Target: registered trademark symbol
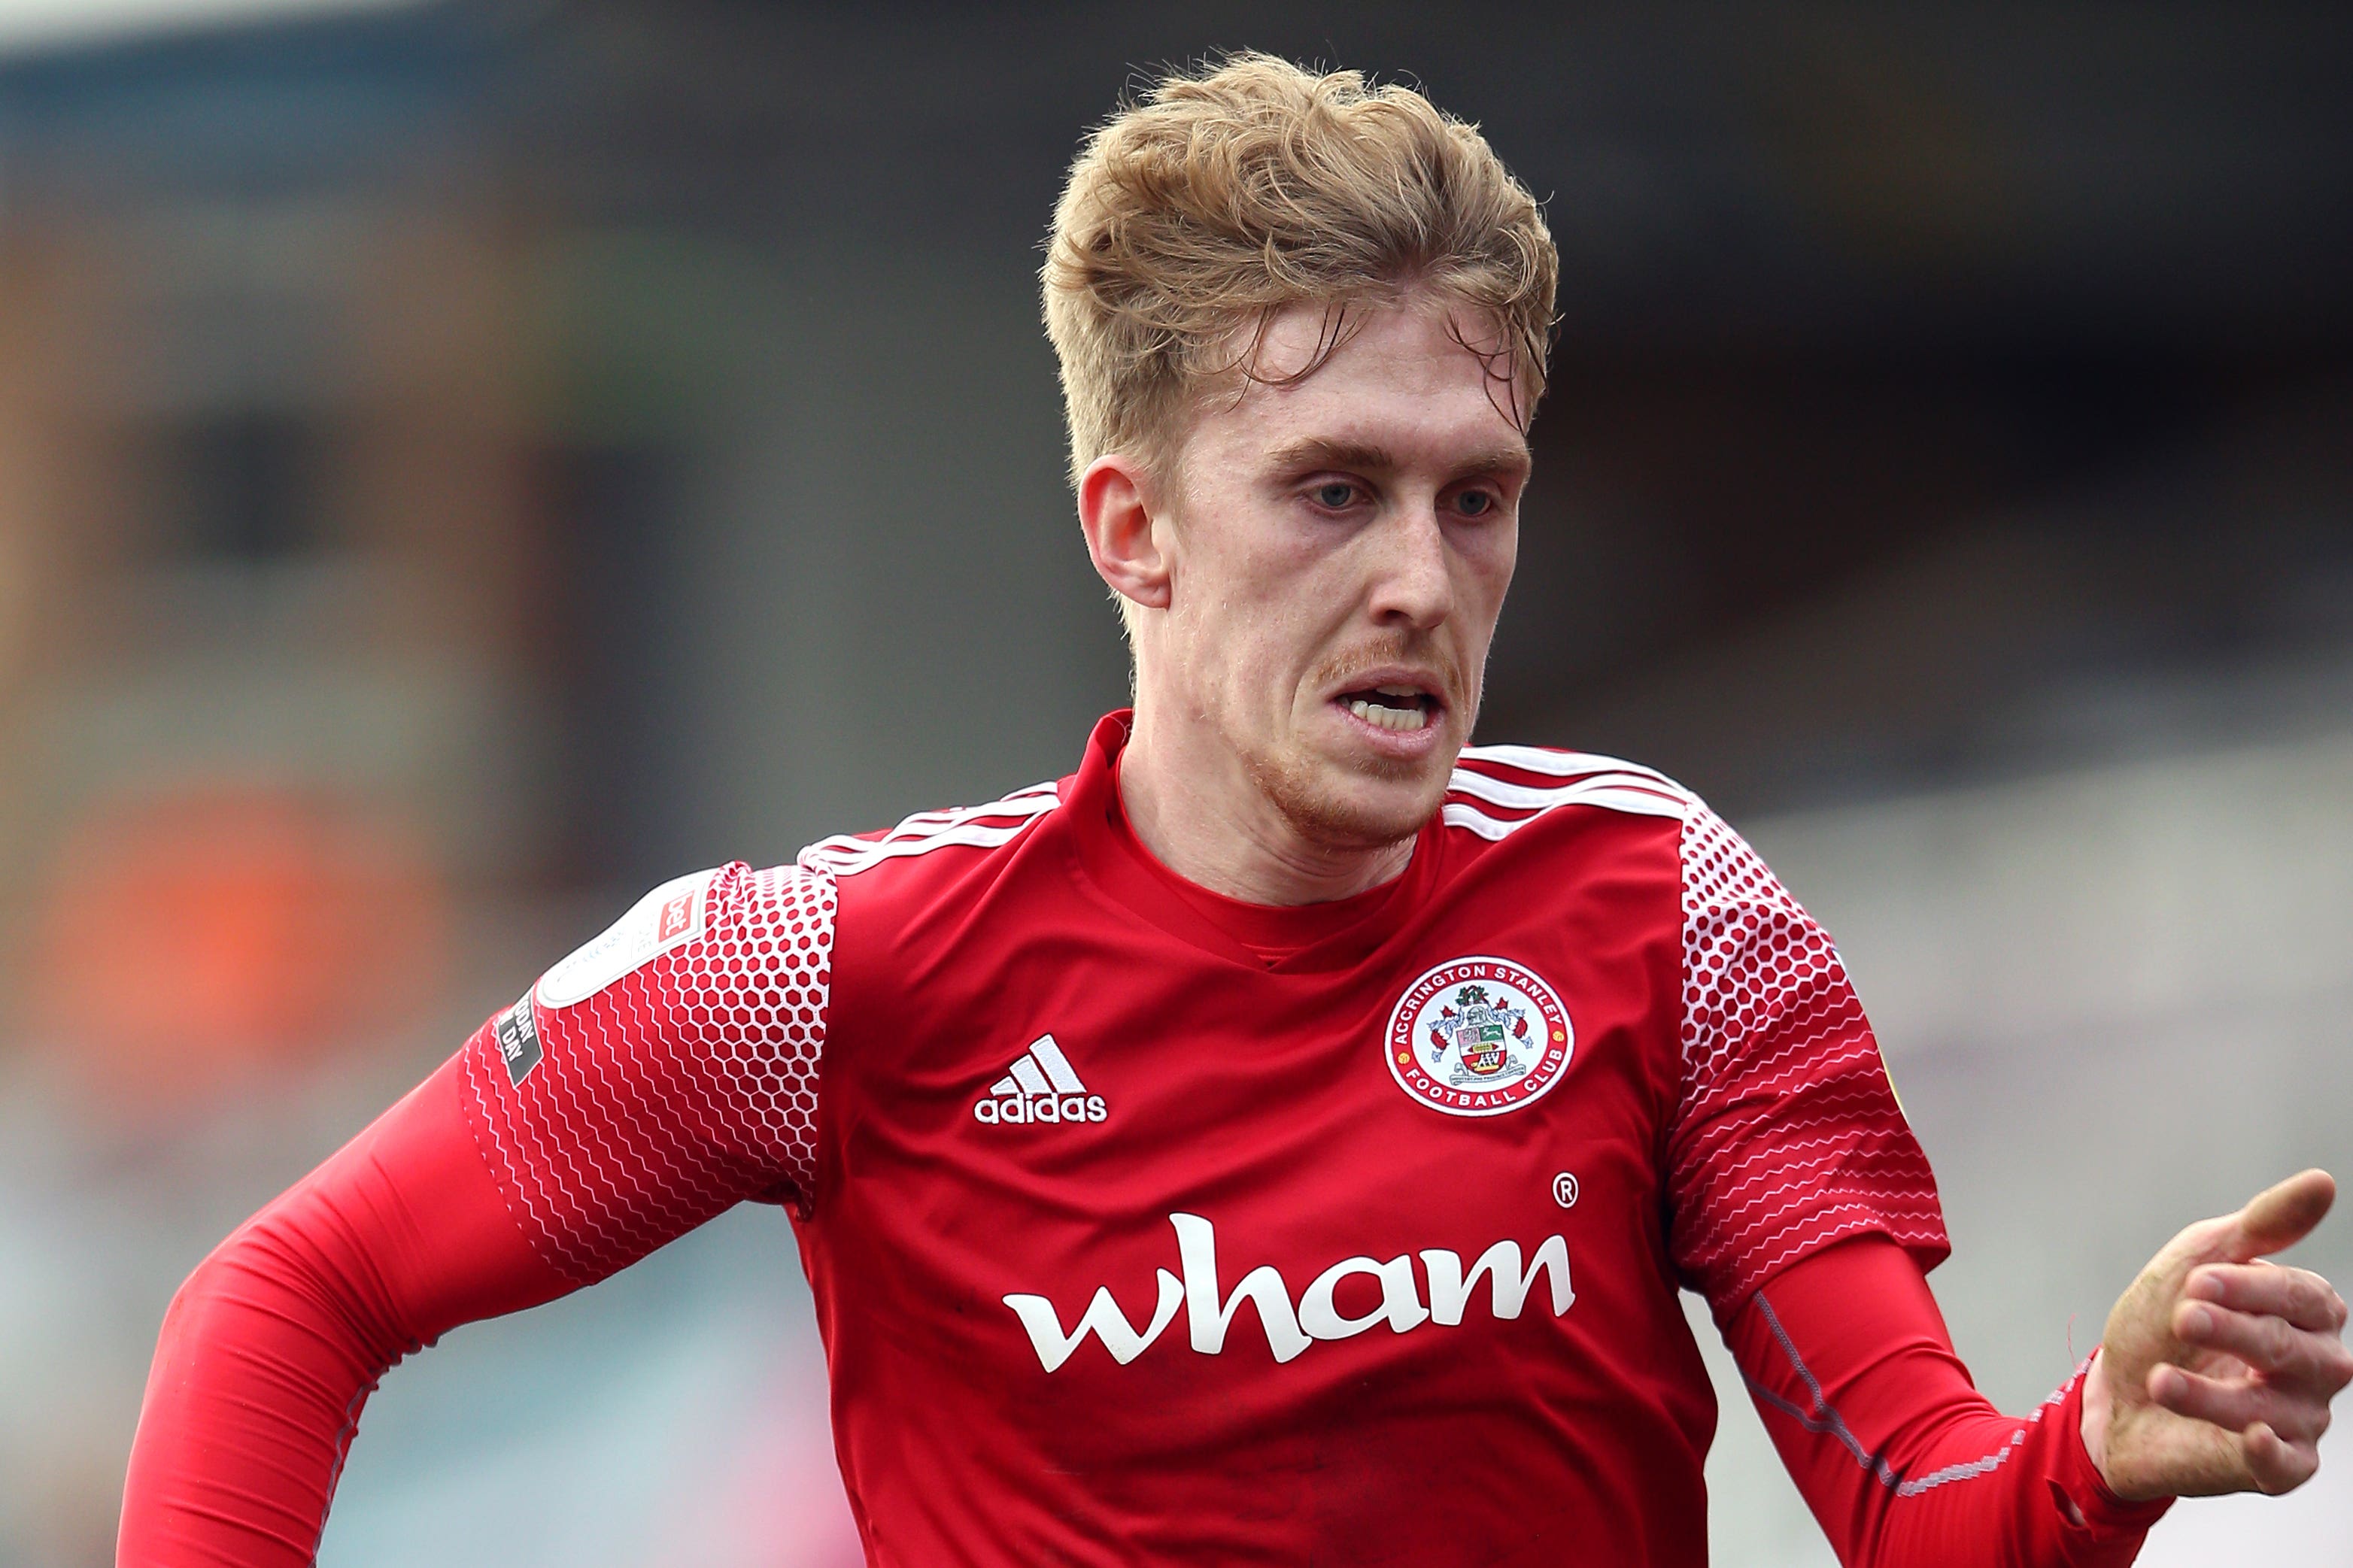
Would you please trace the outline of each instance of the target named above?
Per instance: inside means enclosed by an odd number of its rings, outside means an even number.
[[[1564,1208],[1573,1207],[1578,1200],[1578,1182],[1573,1173],[1563,1172],[1555,1176],[1552,1185],[1553,1196],[1557,1204]]]

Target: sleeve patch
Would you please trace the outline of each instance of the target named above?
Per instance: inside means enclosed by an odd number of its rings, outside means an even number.
[[[494,1022],[494,1039],[513,1087],[519,1087],[542,1059],[543,1052],[532,993],[528,991]]]
[[[574,1005],[670,950],[698,939],[706,929],[710,890],[717,872],[708,869],[667,882],[650,891],[605,931],[555,964],[542,976],[533,993],[540,1006],[554,1009]]]
[[[514,1216],[542,1257],[570,1279],[592,1283],[749,1197],[781,1196],[805,1216],[817,1189],[818,1070],[826,1037],[837,893],[827,871],[787,866],[760,872],[737,864],[659,888],[607,933],[478,1030],[466,1050],[469,1112],[483,1158],[501,1184]],[[577,1002],[551,1009],[547,993]]]

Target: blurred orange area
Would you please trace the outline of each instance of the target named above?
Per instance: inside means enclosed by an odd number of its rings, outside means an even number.
[[[213,785],[106,802],[82,819],[62,844],[39,904],[27,987],[37,1038],[66,1055],[72,1075],[127,1110],[212,1089],[269,1066],[311,1060],[408,1023],[435,1002],[448,967],[447,896],[420,836],[377,813],[316,793],[256,785]]]

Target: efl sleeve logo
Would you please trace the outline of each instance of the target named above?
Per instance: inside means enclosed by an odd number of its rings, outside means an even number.
[[[708,906],[716,871],[707,870],[671,880],[648,893],[607,930],[545,972],[533,993],[540,1006],[553,1010],[577,1004],[668,951],[702,936],[708,922]]]
[[[508,1071],[512,1086],[518,1087],[542,1059],[543,1051],[532,994],[528,990],[520,1000],[498,1018],[494,1026],[495,1042]]]

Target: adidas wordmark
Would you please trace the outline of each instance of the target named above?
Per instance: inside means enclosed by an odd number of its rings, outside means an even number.
[[[1089,1093],[1051,1034],[1042,1035],[1012,1062],[1010,1068],[972,1109],[976,1121],[990,1124],[1068,1123],[1102,1122],[1107,1120],[1107,1104],[1102,1096]]]

